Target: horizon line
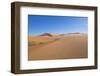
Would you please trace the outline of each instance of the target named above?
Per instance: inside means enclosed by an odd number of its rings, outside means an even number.
[[[56,35],[65,34],[69,34],[80,33],[80,34],[83,33],[88,34],[88,32],[74,32],[62,33],[50,33],[47,32],[43,33],[35,35],[31,34],[27,34],[30,36],[37,36],[47,33],[52,35]]]

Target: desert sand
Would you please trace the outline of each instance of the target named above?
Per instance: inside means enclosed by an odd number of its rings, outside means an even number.
[[[46,33],[44,34],[43,34],[39,36],[29,36],[28,39],[28,60],[46,60],[61,59],[70,59],[83,58],[87,58],[88,56],[88,48],[87,44],[88,45],[87,41],[88,39],[88,35],[85,33],[70,33],[66,34],[54,35]]]

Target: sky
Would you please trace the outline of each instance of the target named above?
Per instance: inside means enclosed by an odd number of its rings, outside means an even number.
[[[84,33],[88,32],[88,17],[82,17],[68,16],[57,16],[43,15],[28,15],[28,34],[31,35],[40,35],[44,33],[59,34],[71,33],[78,32],[83,33],[86,32]]]

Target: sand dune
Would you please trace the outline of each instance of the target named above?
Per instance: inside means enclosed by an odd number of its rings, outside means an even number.
[[[28,59],[31,60],[45,60],[60,59],[65,59],[80,58],[87,58],[88,53],[87,40],[88,39],[87,34],[83,33],[74,33],[70,34],[56,35],[48,36],[44,35],[46,36],[29,36],[29,42]]]

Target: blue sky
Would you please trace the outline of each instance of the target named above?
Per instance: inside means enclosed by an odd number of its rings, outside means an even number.
[[[88,17],[82,17],[68,16],[57,16],[43,15],[28,15],[28,34],[31,35],[39,35],[44,33],[59,34],[69,33],[80,32],[87,32],[88,30]]]

